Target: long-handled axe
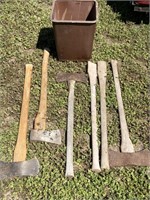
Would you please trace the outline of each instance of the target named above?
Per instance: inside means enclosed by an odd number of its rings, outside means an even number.
[[[66,171],[65,176],[70,178],[74,177],[73,160],[73,135],[74,117],[74,92],[75,82],[78,81],[85,83],[87,81],[86,77],[84,73],[59,73],[56,78],[58,82],[61,82],[68,81],[69,87],[68,107],[68,112],[67,129],[67,146]]]
[[[93,62],[88,61],[88,71],[90,83],[91,91],[91,112],[92,128],[92,171],[99,172],[101,171],[99,163],[99,148],[98,143],[97,130],[97,126],[96,109],[96,90],[97,74],[97,68],[96,64],[92,63]]]
[[[111,60],[111,64],[112,66],[114,79],[116,91],[117,99],[118,103],[119,115],[120,119],[121,133],[121,151],[123,152],[127,152],[129,153],[134,152],[134,148],[129,136],[129,132],[125,116],[124,108],[121,94],[121,90],[120,85],[118,71],[118,64],[117,60]]]
[[[48,52],[45,48],[44,53],[42,65],[42,73],[41,90],[40,101],[39,110],[34,122],[34,129],[31,130],[30,137],[30,141],[41,141],[53,143],[57,144],[61,144],[61,132],[58,128],[58,130],[46,131],[46,121],[47,103],[47,83],[48,77],[47,73],[49,54],[49,50]]]
[[[111,61],[113,68],[114,77],[115,81],[117,96],[119,107],[120,116],[121,128],[123,138],[121,146],[122,147],[121,151],[128,151],[130,150],[131,152],[119,152],[113,151],[109,149],[108,148],[107,132],[106,115],[106,98],[105,94],[106,80],[106,62],[102,61],[98,61],[98,73],[100,86],[101,100],[101,169],[107,169],[115,167],[136,166],[150,166],[150,151],[146,150],[141,151],[137,152],[133,152],[133,146],[129,138],[129,135],[126,122],[125,117],[122,100],[120,86],[118,78],[117,63],[117,61]]]
[[[18,177],[29,176],[34,176],[38,174],[39,170],[39,163],[37,159],[36,158],[26,161],[25,162],[27,150],[26,145],[27,128],[29,104],[30,92],[31,79],[32,71],[33,66],[31,64],[27,64],[26,66],[26,70],[25,79],[23,96],[21,112],[19,128],[18,136],[16,145],[14,153],[14,162],[4,162],[0,161],[0,180],[20,176]]]
[[[120,85],[119,81],[118,70],[118,64],[117,60],[111,60],[112,70],[113,68],[113,73],[115,84],[116,91],[118,104],[120,121],[121,127],[121,150],[123,152],[117,152],[110,150],[109,151],[109,161],[110,167],[130,166],[150,166],[150,151],[146,150],[138,151],[139,152],[134,152],[134,148],[129,136],[129,133],[126,120],[125,118],[125,114],[123,104],[121,93]]]

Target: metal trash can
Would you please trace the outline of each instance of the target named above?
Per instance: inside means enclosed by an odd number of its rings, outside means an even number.
[[[54,32],[55,41],[58,59],[62,60],[85,61],[90,59],[91,57],[92,52],[94,35],[96,27],[97,11],[97,4],[96,0],[56,0],[53,2],[52,15],[52,20]]]

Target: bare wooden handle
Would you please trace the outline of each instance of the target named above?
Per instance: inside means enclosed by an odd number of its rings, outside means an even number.
[[[45,130],[46,128],[46,120],[47,104],[47,81],[48,77],[47,73],[48,69],[47,70],[48,66],[49,52],[46,50],[44,50],[43,60],[42,65],[42,73],[41,90],[40,101],[39,110],[37,115],[35,119],[34,128],[36,130]]]
[[[31,64],[27,64],[26,66],[26,70],[25,79],[24,88],[22,104],[20,120],[18,136],[16,145],[14,153],[14,162],[24,161],[26,159],[26,155],[27,151],[26,144],[27,128],[28,122],[28,114],[29,106],[30,90],[31,82],[32,70],[33,66]]]
[[[122,137],[121,144],[121,151],[124,152],[134,152],[134,148],[129,136],[129,133],[126,120],[125,115],[123,103],[121,93],[120,83],[119,81],[118,68],[117,70],[118,66],[117,67],[118,62],[115,60],[111,60],[111,64],[112,66],[114,79],[116,91],[117,99],[118,103],[119,115],[120,119],[121,133],[121,139]]]
[[[98,64],[98,74],[100,86],[100,92],[101,110],[101,168],[104,169],[109,169],[109,161],[108,148],[107,131],[107,122],[106,105],[106,80],[107,70],[107,66],[105,61],[99,61]]]
[[[99,148],[98,144],[97,129],[97,125],[96,102],[96,85],[97,73],[96,64],[93,63],[89,61],[88,64],[88,72],[90,81],[91,91],[91,112],[92,128],[92,171],[99,172],[101,171],[99,163]]]
[[[73,128],[74,122],[73,124],[74,120],[74,88],[75,82],[74,80],[70,80],[69,83],[69,89],[68,106],[68,113],[67,130],[67,150],[66,167],[66,171],[65,176],[68,177],[74,177],[73,162]]]

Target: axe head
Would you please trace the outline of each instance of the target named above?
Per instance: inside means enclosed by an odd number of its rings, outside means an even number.
[[[85,74],[86,73],[59,73],[56,77],[56,81],[59,82],[63,82],[72,80],[82,82],[82,83],[86,83],[87,82],[87,78]]]
[[[150,151],[146,150],[144,150],[132,153],[126,153],[118,152],[110,150],[109,151],[109,161],[110,167],[114,167],[129,166],[150,166]]]
[[[0,180],[7,179],[15,177],[19,177],[34,176],[38,174],[39,172],[39,168],[40,166],[38,160],[35,158],[27,161],[17,162],[6,162],[0,161]]]
[[[61,132],[58,128],[58,130],[47,131],[43,130],[33,130],[35,129],[31,130],[30,136],[30,140],[31,142],[40,141],[52,143],[57,144],[61,144]]]

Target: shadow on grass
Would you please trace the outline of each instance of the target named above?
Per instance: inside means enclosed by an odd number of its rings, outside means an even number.
[[[126,23],[127,22],[131,22],[129,21],[136,23],[134,24],[139,24],[143,23],[145,24],[149,24],[149,15],[147,13],[141,12],[136,12],[135,13],[134,8],[130,1],[118,1],[108,0],[107,3],[108,5],[112,7],[113,11],[119,13],[120,15],[120,19]]]
[[[37,40],[36,48],[44,50],[45,49],[47,49],[49,52],[52,57],[53,55],[53,58],[57,58],[57,54],[55,45],[55,41],[54,37],[53,28],[42,28],[39,33],[38,42]]]

